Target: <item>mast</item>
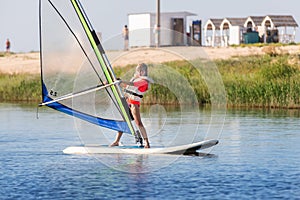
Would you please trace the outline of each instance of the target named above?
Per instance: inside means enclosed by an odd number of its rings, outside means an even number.
[[[80,0],[71,0],[72,4],[79,19],[88,38],[101,67],[105,76],[107,80],[108,84],[111,84],[111,89],[115,98],[116,98],[117,104],[118,107],[124,120],[127,124],[130,130],[131,134],[135,136],[137,142],[139,142],[142,146],[142,140],[139,129],[135,126],[133,119],[132,119],[124,96],[119,85],[113,83],[116,79],[115,75],[109,62],[105,54],[105,52],[96,34],[96,33],[91,24],[79,1]]]

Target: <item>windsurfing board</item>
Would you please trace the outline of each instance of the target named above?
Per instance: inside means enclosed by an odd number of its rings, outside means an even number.
[[[136,146],[114,146],[116,147],[103,146],[97,145],[99,146],[74,146],[68,147],[62,151],[64,152],[62,153],[69,154],[191,154],[198,153],[195,151],[204,149],[209,148],[217,144],[218,144],[218,140],[205,140],[200,142],[184,145],[169,147],[158,147],[144,148]]]

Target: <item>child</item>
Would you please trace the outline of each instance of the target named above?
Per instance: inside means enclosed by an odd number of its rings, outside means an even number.
[[[133,78],[128,82],[125,81],[121,81],[120,84],[121,87],[125,87],[125,94],[127,98],[127,101],[135,122],[137,126],[138,126],[140,130],[145,143],[144,146],[146,148],[150,148],[150,146],[146,130],[141,120],[140,111],[140,103],[143,96],[148,90],[150,87],[150,83],[153,83],[153,80],[147,76],[148,74],[148,68],[146,64],[142,63],[136,67],[136,71]],[[115,141],[109,146],[118,146],[123,133],[122,132],[118,132]]]

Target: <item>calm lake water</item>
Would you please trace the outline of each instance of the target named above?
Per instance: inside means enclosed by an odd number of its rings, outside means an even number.
[[[114,155],[85,156],[81,155],[66,155],[61,151],[67,147],[81,144],[78,134],[78,127],[74,126],[74,121],[71,117],[58,113],[47,108],[40,109],[38,120],[36,116],[36,107],[32,106],[16,104],[0,104],[0,160],[0,199],[165,199],[300,199],[300,110],[227,110],[221,134],[217,133],[220,143],[210,151],[208,156]],[[201,111],[198,117],[203,124],[197,124],[192,120],[187,124],[182,118],[178,121],[178,112],[162,112],[161,122],[154,129],[161,133],[170,134],[167,130],[177,127],[179,122],[181,128],[175,130],[177,137],[172,139],[178,142],[184,133],[182,127],[192,127],[194,132],[211,129],[215,125],[213,121],[207,125],[206,121],[213,118],[205,111]],[[151,144],[167,142],[164,135],[157,134],[152,137]],[[144,116],[147,125],[148,115]],[[201,137],[193,133],[195,138]]]

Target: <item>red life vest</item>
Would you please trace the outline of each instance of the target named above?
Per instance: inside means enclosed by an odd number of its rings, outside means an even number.
[[[140,105],[141,100],[143,97],[143,96],[149,88],[149,80],[148,82],[147,78],[141,77],[136,79],[133,82],[133,86],[128,85],[125,90],[125,92],[128,97],[127,101],[128,101],[129,104],[133,104]]]

